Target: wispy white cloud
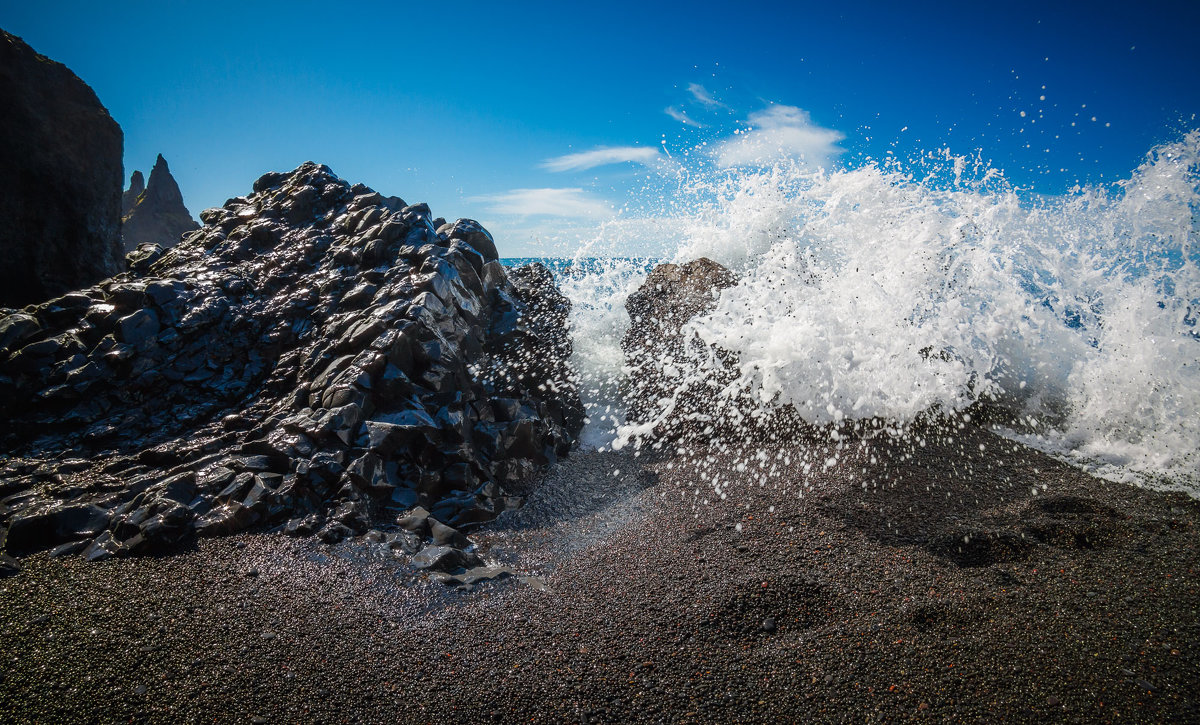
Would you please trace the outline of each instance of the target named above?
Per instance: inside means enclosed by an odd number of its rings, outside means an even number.
[[[576,218],[598,219],[612,216],[613,212],[612,208],[602,201],[590,196],[581,188],[535,188],[533,189],[515,189],[499,194],[471,197],[469,201],[485,203],[492,214],[516,216],[546,216]]]
[[[674,107],[667,107],[664,112],[675,120],[692,127],[698,128],[702,128],[705,126],[697,121],[691,118],[683,111]]]
[[[836,145],[846,137],[841,132],[814,124],[808,112],[793,106],[777,104],[751,114],[747,119],[751,129],[718,144],[713,152],[718,165],[725,168],[729,167],[772,162],[784,159],[799,160],[811,166],[829,167],[834,159],[844,151]]]
[[[485,217],[478,219],[493,235],[502,257],[536,256],[570,258],[580,254],[584,257],[671,257],[671,250],[677,249],[685,237],[685,231],[674,217],[637,216],[631,217],[617,215],[611,218],[592,219],[549,217],[519,217],[505,216]]]
[[[623,146],[621,147],[602,147],[587,151],[570,154],[546,160],[541,166],[552,171],[579,171],[612,164],[628,162],[651,164],[660,160],[661,155],[657,147]]]
[[[710,92],[703,86],[697,83],[690,83],[687,89],[696,101],[709,108],[728,108],[728,106],[714,98]]]

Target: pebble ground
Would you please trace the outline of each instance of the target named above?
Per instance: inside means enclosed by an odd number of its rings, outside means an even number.
[[[370,544],[334,546],[260,533],[205,541],[170,555],[93,563],[28,556],[19,574],[0,580],[0,721],[8,723],[139,722],[463,722],[1200,722],[1200,503],[1186,497],[1100,481],[982,431],[966,430],[953,439],[932,437],[920,449],[843,453],[833,465],[803,470],[799,451],[766,450],[782,475],[766,479],[754,464],[739,472],[736,453],[713,452],[705,476],[720,470],[728,498],[716,499],[696,467],[696,450],[664,457],[582,452],[558,467],[526,507],[475,533],[489,557],[526,574],[464,592],[446,590]]]

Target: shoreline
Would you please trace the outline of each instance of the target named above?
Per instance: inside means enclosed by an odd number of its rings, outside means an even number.
[[[605,722],[1162,721],[1200,718],[1200,592],[1197,548],[1200,501],[1096,479],[1038,452],[972,428],[956,441],[932,440],[912,457],[893,450],[881,488],[863,484],[861,462],[848,455],[829,470],[804,472],[797,458],[774,479],[733,469],[731,454],[713,454],[712,470],[728,471],[728,499],[694,506],[705,451],[665,456],[577,452],[554,468],[525,505],[472,533],[489,559],[529,576],[479,584],[474,591],[450,591],[362,543],[333,545],[260,533],[204,540],[176,554],[99,562],[31,556],[21,560],[25,571],[0,581],[1,716],[5,721],[426,722]]]

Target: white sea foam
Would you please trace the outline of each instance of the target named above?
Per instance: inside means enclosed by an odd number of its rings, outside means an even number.
[[[900,428],[933,411],[952,416],[984,398],[1012,413],[1011,435],[1110,478],[1196,489],[1200,484],[1200,340],[1196,320],[1200,306],[1200,130],[1158,148],[1117,189],[1081,188],[1061,197],[1032,196],[1009,187],[1001,175],[978,160],[936,153],[906,168],[898,163],[825,171],[781,163],[765,169],[702,173],[691,170],[675,197],[663,202],[659,223],[682,240],[670,256],[678,263],[706,256],[736,271],[741,282],[720,294],[715,309],[688,324],[704,344],[738,353],[737,379],[713,400],[715,405],[747,392],[765,408],[789,403],[811,424],[834,424],[881,418]],[[628,325],[623,302],[645,277],[645,263],[616,259],[564,278],[564,290],[576,305],[572,320],[577,362],[589,393],[589,441],[626,443],[653,428],[623,426],[616,390],[624,371],[619,341]],[[682,374],[701,378],[712,373],[712,356],[698,355]],[[578,264],[598,254],[594,245],[581,252]]]

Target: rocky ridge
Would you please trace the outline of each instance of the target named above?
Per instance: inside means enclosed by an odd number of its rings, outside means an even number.
[[[152,243],[167,247],[176,245],[183,235],[200,228],[184,204],[181,192],[164,158],[160,153],[150,174],[148,183],[143,186],[143,178],[140,171],[134,171],[130,181],[130,187],[122,195],[122,238],[126,251],[133,251],[139,244]]]
[[[0,540],[15,554],[55,547],[54,554],[80,553],[90,559],[163,549],[194,536],[220,535],[258,525],[332,541],[369,532],[422,567],[466,576],[482,564],[461,531],[521,503],[520,494],[542,468],[568,452],[583,421],[564,324],[569,306],[540,264],[506,272],[488,232],[475,222],[434,220],[427,208],[341,181],[326,167],[308,162],[289,174],[269,173],[254,183],[254,193],[201,213],[205,225],[171,250],[144,244],[128,256],[129,272],[36,306],[0,312],[0,451]]]
[[[5,260],[0,266],[0,306],[34,303],[98,281],[123,270],[120,225],[123,138],[121,130],[89,86],[66,67],[35,52],[19,38],[0,30],[0,136],[0,217],[0,250]]]

